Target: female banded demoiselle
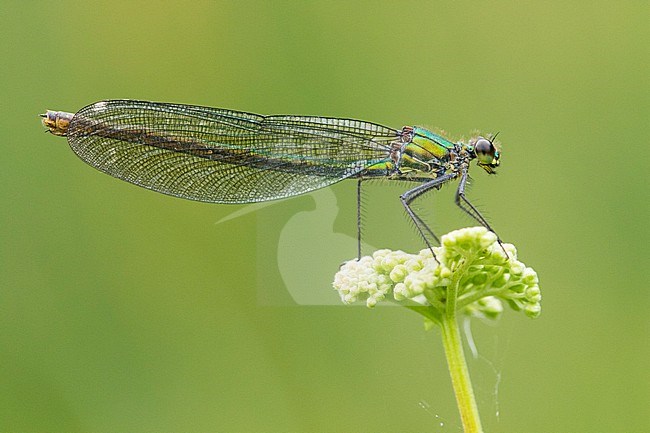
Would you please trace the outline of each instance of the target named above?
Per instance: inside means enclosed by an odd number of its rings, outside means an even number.
[[[494,174],[501,158],[492,138],[477,136],[466,142],[453,142],[424,128],[411,126],[395,129],[369,122],[343,118],[285,115],[267,116],[232,110],[189,105],[130,100],[105,100],[86,106],[75,114],[49,110],[43,115],[43,123],[53,135],[66,136],[73,151],[85,162],[103,172],[145,188],[182,198],[215,203],[250,203],[291,197],[331,185],[344,179],[358,179],[358,207],[362,181],[379,178],[412,182],[418,184],[400,195],[401,202],[429,249],[433,240],[439,243],[438,238],[411,206],[419,196],[452,180],[459,179],[455,202],[462,210],[489,230],[495,231],[465,195],[469,167],[472,159],[489,174]],[[358,210],[358,238],[360,255],[360,215]]]

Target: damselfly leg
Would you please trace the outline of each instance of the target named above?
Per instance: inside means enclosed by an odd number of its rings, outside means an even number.
[[[461,171],[460,179],[455,198],[455,202],[459,208],[486,228],[497,235],[497,241],[508,258],[508,254],[503,246],[501,239],[487,221],[472,203],[466,198],[465,191],[468,175],[468,170],[465,166]]]
[[[432,189],[438,189],[446,182],[454,178],[457,175],[454,173],[449,173],[417,186],[407,191],[399,197],[407,213],[414,223],[416,228],[428,247],[431,251],[435,260],[438,261],[436,257],[428,237],[430,235],[439,245],[439,239],[422,219],[415,212],[411,206],[412,202],[419,197]]]

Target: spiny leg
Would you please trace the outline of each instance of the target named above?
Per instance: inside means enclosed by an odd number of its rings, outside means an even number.
[[[360,260],[361,256],[361,241],[362,233],[361,235],[362,224],[361,203],[362,193],[361,188],[362,178],[359,176],[357,184],[357,231],[358,253],[357,260]]]
[[[469,202],[465,195],[465,191],[467,182],[468,174],[468,169],[462,170],[460,179],[455,198],[455,201],[458,207],[478,222],[489,230],[493,231],[486,219],[482,216],[478,210]]]
[[[414,223],[419,233],[432,253],[435,260],[438,261],[433,251],[432,246],[428,239],[427,234],[431,236],[435,241],[439,243],[439,239],[428,226],[415,212],[410,206],[413,201],[423,194],[435,188],[439,188],[444,183],[454,178],[457,175],[453,173],[449,173],[419,185],[407,191],[399,197],[407,213]]]
[[[440,244],[440,240],[438,237],[430,228],[424,221],[421,217],[414,212],[413,213],[412,218],[415,217],[419,223],[422,228],[427,232],[427,235],[431,237],[438,245]]]
[[[487,221],[473,204],[466,198],[465,193],[466,183],[467,185],[468,171],[466,167],[461,171],[461,175],[456,195],[455,201],[458,207],[490,231],[497,235],[497,241],[508,258],[508,254],[503,246],[501,239]]]

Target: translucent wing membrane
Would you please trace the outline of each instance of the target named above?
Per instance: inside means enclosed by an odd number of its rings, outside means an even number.
[[[399,131],[373,123],[347,119],[300,116],[266,116],[215,108],[129,100],[108,100],[87,106],[74,115],[67,130],[68,142],[78,156],[92,166],[113,176],[155,191],[194,200],[222,203],[246,203],[290,197],[330,185],[346,178],[362,175],[365,169],[389,159],[390,143],[398,137]]]

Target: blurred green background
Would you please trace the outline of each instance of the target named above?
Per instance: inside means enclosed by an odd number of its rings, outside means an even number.
[[[77,159],[63,139],[44,134],[37,115],[47,109],[72,111],[101,99],[128,98],[207,105],[270,114],[308,114],[358,118],[392,126],[415,125],[444,128],[454,138],[479,130],[500,133],[503,155],[499,176],[488,177],[474,166],[471,195],[505,241],[516,244],[521,260],[539,272],[544,299],[542,316],[534,321],[508,310],[496,326],[475,321],[472,330],[481,356],[470,363],[486,432],[650,432],[649,318],[648,261],[648,131],[650,112],[648,1],[574,1],[266,2],[4,2],[0,5],[2,61],[0,144],[2,151],[0,178],[0,432],[354,432],[461,431],[438,333],[424,331],[419,317],[401,308],[366,308],[299,305],[337,303],[329,284],[340,262],[355,257],[355,184],[346,182],[314,194],[255,208],[195,203],[153,193],[99,173]],[[366,240],[371,246],[418,251],[422,246],[396,199],[403,187],[379,184],[366,188]],[[474,224],[453,206],[453,186],[423,200],[439,233]]]

